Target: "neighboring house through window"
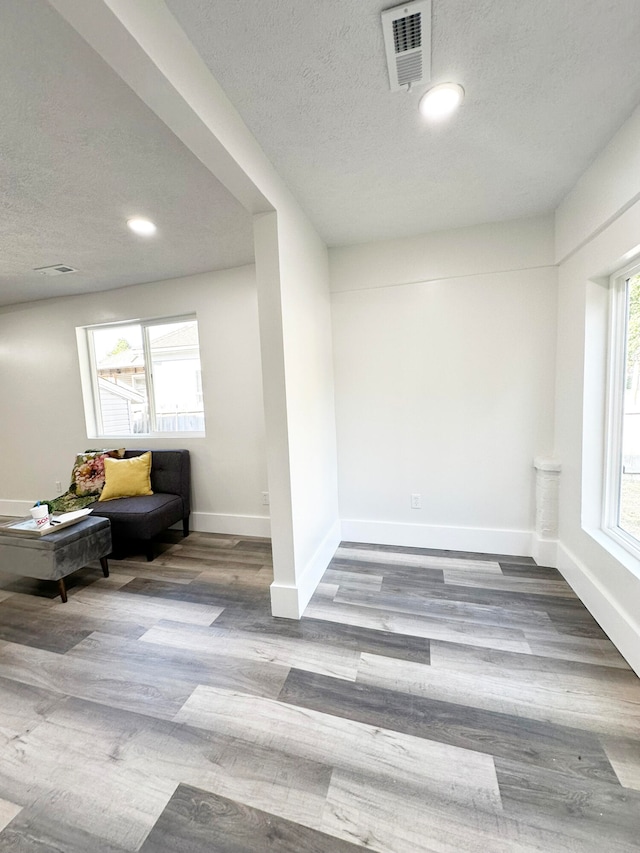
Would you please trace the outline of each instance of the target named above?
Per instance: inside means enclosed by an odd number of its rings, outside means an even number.
[[[193,316],[141,321],[86,327],[81,330],[87,338],[79,350],[89,358],[90,387],[83,390],[91,396],[90,410],[93,416],[94,436],[137,436],[174,433],[203,434],[205,428],[197,320]]]

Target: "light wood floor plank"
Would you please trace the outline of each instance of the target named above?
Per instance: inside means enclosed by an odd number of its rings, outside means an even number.
[[[491,625],[504,628],[509,627],[519,630],[529,629],[549,634],[555,638],[559,635],[548,614],[542,610],[526,610],[479,604],[431,598],[412,594],[392,593],[372,590],[364,585],[360,587],[346,587],[341,584],[332,599],[339,603],[374,608],[378,610],[430,617],[468,624]],[[330,574],[326,572],[325,578]]]
[[[78,592],[62,607],[70,604],[78,610],[83,609],[102,618],[106,618],[105,611],[109,612],[112,617],[132,619],[140,624],[154,624],[163,619],[172,619],[196,625],[210,625],[222,611],[223,607],[187,602],[165,602],[160,599],[147,598],[129,593],[120,588],[106,591],[87,588]],[[109,601],[109,595],[114,595],[113,600]]]
[[[483,754],[437,743],[271,700],[205,687],[198,687],[175,717],[176,721],[222,733],[261,745],[268,744],[282,751],[306,759],[402,781],[406,786],[418,785],[420,789],[436,791],[455,802],[482,802],[494,808],[500,808],[500,798],[492,758]]]
[[[386,564],[390,566],[400,566],[420,568],[440,568],[465,572],[477,571],[502,577],[502,571],[498,562],[466,560],[451,557],[431,556],[410,553],[400,549],[393,551],[364,550],[357,548],[338,547],[334,558],[340,560],[341,558]]]
[[[640,731],[640,683],[635,682],[617,687],[615,696],[609,687],[601,688],[592,679],[547,673],[538,673],[524,681],[507,674],[502,677],[475,673],[460,672],[409,662],[393,662],[386,658],[363,653],[356,681],[407,693],[503,713],[511,714],[551,723],[570,726],[601,734],[620,734],[632,737]]]
[[[425,616],[408,615],[366,607],[332,602],[327,603],[314,597],[305,611],[305,616],[352,625],[432,639],[438,639],[492,648],[528,653],[530,649],[523,632],[515,629],[478,625]]]
[[[116,664],[84,659],[10,643],[0,643],[0,676],[8,679],[63,695],[74,696],[129,710],[138,710],[146,714],[163,718],[172,718],[193,689],[193,684],[182,677],[181,673],[150,667],[142,667],[135,662],[121,660]]]
[[[217,686],[276,699],[289,672],[289,666],[276,662],[217,653],[212,654],[210,649],[195,647],[186,648],[165,644],[155,644],[94,632],[71,649],[67,656],[72,659],[78,658],[116,669],[121,661],[126,660],[129,668],[137,667],[142,680],[145,672],[177,673],[186,690],[201,685]],[[167,627],[173,627],[177,623],[167,623]],[[183,625],[182,631],[188,627]]]
[[[630,670],[629,665],[609,640],[605,640],[585,638],[576,638],[559,636],[553,639],[536,637],[528,634],[527,640],[534,655],[543,656],[553,659],[599,664]]]
[[[488,812],[479,805],[470,813],[466,810],[459,810],[451,801],[434,796],[423,797],[396,787],[336,769],[328,794],[323,826],[326,830],[365,848],[383,853],[454,853],[465,851],[472,853],[542,853],[603,853],[596,840],[586,845],[561,832],[537,827],[527,827],[501,813]],[[631,853],[631,849],[614,844],[607,848],[607,853]]]
[[[166,622],[151,629],[139,639],[143,643],[179,648],[188,651],[209,653],[287,667],[295,666],[307,670],[350,680],[355,680],[359,659],[358,653],[351,650],[341,650],[329,647],[319,648],[317,644],[281,637],[259,637],[254,634],[213,627],[202,629],[189,628]]]
[[[569,585],[563,580],[543,580],[536,578],[506,576],[501,573],[490,572],[485,570],[471,570],[464,568],[444,568],[444,583],[462,586],[475,586],[484,589],[523,593],[534,595],[549,595],[557,597],[573,599],[575,595]]]

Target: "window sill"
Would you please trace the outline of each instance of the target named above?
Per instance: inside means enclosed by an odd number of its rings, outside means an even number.
[[[207,433],[203,432],[169,432],[129,435],[100,435],[88,436],[88,441],[105,441],[122,443],[142,441],[154,441],[168,439],[172,440],[181,439],[205,438]]]
[[[585,529],[585,532],[599,545],[618,562],[637,578],[640,579],[640,548],[635,548],[631,543],[627,543],[624,538],[619,536],[615,531],[599,529]]]

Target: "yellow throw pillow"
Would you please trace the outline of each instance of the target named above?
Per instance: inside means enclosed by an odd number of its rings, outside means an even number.
[[[118,498],[149,495],[153,494],[150,483],[151,457],[151,452],[147,452],[138,456],[121,460],[109,458],[104,459],[105,485],[98,501],[106,501]]]

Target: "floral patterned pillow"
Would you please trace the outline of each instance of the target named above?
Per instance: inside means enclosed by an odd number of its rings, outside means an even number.
[[[124,456],[125,448],[113,450],[91,450],[77,455],[72,471],[70,490],[80,497],[91,496],[99,496],[105,484],[104,461],[105,457],[120,458]]]

